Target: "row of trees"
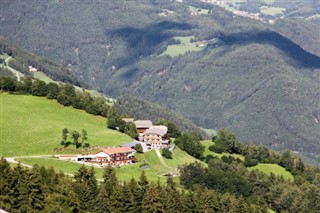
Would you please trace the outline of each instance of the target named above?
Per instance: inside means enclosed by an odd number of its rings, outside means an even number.
[[[166,184],[154,183],[153,181],[150,184],[143,171],[139,180],[132,179],[129,181],[120,182],[117,178],[115,169],[109,166],[105,169],[102,182],[98,185],[94,169],[83,166],[74,174],[74,178],[56,172],[52,169],[47,169],[36,165],[31,169],[24,168],[19,165],[13,168],[9,164],[6,160],[0,159],[0,207],[5,210],[11,212],[110,212],[125,212],[129,213],[134,212],[138,213],[143,212],[147,213],[152,212],[221,212],[266,212],[266,209],[242,197],[237,197],[228,193],[224,194],[214,190],[198,189],[192,191],[178,190],[176,184],[171,177],[168,177]]]
[[[88,135],[86,130],[82,129],[81,133],[80,133],[77,131],[76,130],[70,131],[66,128],[65,127],[62,131],[62,139],[60,144],[66,148],[67,147],[72,144],[73,145],[74,145],[76,149],[83,147],[88,147],[91,145],[85,141],[89,140],[88,139]]]
[[[67,84],[58,85],[58,84],[51,82],[47,84],[44,81],[27,77],[22,80],[24,81],[17,81],[10,77],[0,76],[0,90],[4,91],[21,93],[26,94],[31,94],[35,96],[44,96],[50,99],[55,99],[64,106],[72,106],[77,109],[81,109],[86,111],[88,113],[95,115],[100,115],[106,117],[110,108],[106,102],[105,98],[101,97],[95,97],[91,96],[88,92],[82,91],[77,91],[73,85],[67,83]]]

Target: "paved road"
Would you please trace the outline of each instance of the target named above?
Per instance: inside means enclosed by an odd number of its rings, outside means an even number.
[[[32,168],[32,166],[30,165],[21,163],[15,159],[24,158],[38,158],[54,160],[59,160],[61,159],[56,159],[52,158],[52,155],[42,155],[40,156],[22,156],[14,157],[10,157],[4,158],[10,163],[19,164],[19,162],[21,166],[26,166],[24,167]],[[74,174],[68,173],[63,173],[71,177],[74,177]],[[104,180],[102,179],[96,179],[101,182]],[[83,164],[82,162],[78,162],[78,163]],[[90,163],[89,167],[91,165]],[[77,163],[76,161],[75,163]]]

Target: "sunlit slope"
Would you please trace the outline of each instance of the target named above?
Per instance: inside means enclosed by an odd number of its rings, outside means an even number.
[[[61,132],[63,128],[80,131],[84,128],[88,133],[88,141],[90,145],[116,146],[130,141],[132,139],[124,134],[106,128],[106,119],[102,117],[93,116],[83,111],[74,109],[70,107],[63,107],[54,100],[49,100],[42,97],[38,97],[22,95],[18,95],[0,94],[1,123],[0,124],[0,154],[5,157],[12,156],[37,155],[51,154],[53,149],[57,147],[61,147],[60,143],[61,139]]]

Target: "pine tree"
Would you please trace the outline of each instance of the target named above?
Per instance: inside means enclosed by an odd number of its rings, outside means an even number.
[[[174,182],[172,177],[170,175],[167,179],[167,183],[165,189],[164,187],[164,192],[165,196],[163,198],[165,204],[164,208],[166,212],[170,213],[170,212],[174,213],[175,212],[180,212],[182,207],[179,193],[176,188],[176,184]]]
[[[153,183],[151,183],[148,187],[144,195],[142,203],[142,212],[145,213],[158,213],[163,212],[164,204],[162,203],[162,199],[163,197],[160,191],[159,192],[159,187]]]
[[[96,198],[98,193],[97,186],[97,182],[95,176],[93,167],[92,166],[89,172],[83,164],[78,171],[74,176],[75,179],[75,183],[73,184],[73,188],[77,196],[80,203],[81,203],[80,208],[81,211],[89,211],[89,212],[94,210],[96,203]]]
[[[9,181],[10,181],[11,172],[12,172],[9,164],[5,159],[1,158],[0,163],[0,207],[1,207],[6,210],[9,210],[11,207],[11,199],[10,192],[11,190]]]

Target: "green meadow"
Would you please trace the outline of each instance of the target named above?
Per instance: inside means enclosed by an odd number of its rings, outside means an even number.
[[[285,170],[286,169],[276,164],[263,164],[261,163],[256,166],[246,168],[250,171],[254,170],[256,169],[266,174],[270,175],[272,171],[276,176],[281,176],[281,175],[286,179],[293,181],[294,179],[293,175],[289,172]],[[244,160],[244,156],[242,155],[236,154],[222,153],[220,154],[210,151],[208,147],[214,143],[210,140],[206,140],[208,141],[202,141],[202,143],[205,147],[204,157],[210,154],[217,157],[221,158],[223,156],[233,156],[234,158],[238,158],[242,160]]]
[[[274,7],[263,6],[260,8],[260,12],[264,14],[273,16],[282,15],[284,13],[285,9],[286,8]]]
[[[221,158],[223,156],[231,156],[235,158],[239,158],[240,160],[244,160],[244,156],[243,155],[235,154],[223,153],[219,154],[221,153],[216,153],[209,150],[209,146],[213,145],[213,142],[210,140],[205,140],[207,141],[202,141],[202,143],[205,147],[204,156],[206,156],[210,154],[214,156],[214,157],[218,157]]]
[[[88,143],[91,145],[114,146],[129,142],[133,140],[128,136],[117,131],[106,128],[106,118],[91,115],[81,110],[77,110],[71,107],[65,107],[56,102],[56,100],[49,100],[45,98],[26,95],[18,95],[0,94],[0,113],[1,117],[0,130],[0,155],[4,157],[17,156],[44,155],[49,154],[53,154],[53,149],[62,146],[60,145],[62,128],[80,131],[84,128],[88,133]]]
[[[204,47],[199,45],[197,44],[199,43],[190,43],[190,39],[194,37],[192,36],[188,36],[184,37],[173,37],[177,40],[180,40],[181,44],[169,45],[166,50],[162,55],[167,54],[165,55],[169,55],[172,57],[179,56],[177,55],[182,55],[190,51],[190,52],[195,51],[200,51],[204,49]]]
[[[200,14],[204,15],[208,15],[209,14],[209,10],[207,9],[199,8],[192,6],[189,5],[189,8],[191,12],[194,11],[196,11]]]
[[[286,169],[276,164],[259,164],[253,167],[249,167],[248,170],[251,171],[256,169],[260,171],[269,175],[272,173],[276,175],[277,176],[282,176],[286,179],[291,181],[295,180],[294,179],[293,175],[289,172],[285,170]]]

